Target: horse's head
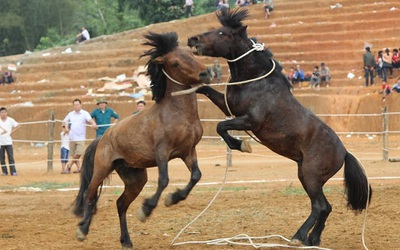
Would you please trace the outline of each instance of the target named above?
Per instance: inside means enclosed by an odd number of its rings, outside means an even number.
[[[164,97],[166,89],[167,79],[168,78],[177,85],[185,85],[189,86],[202,83],[210,83],[212,79],[211,71],[207,69],[205,65],[196,60],[193,54],[190,50],[178,47],[178,37],[175,32],[160,34],[149,32],[150,34],[143,36],[149,40],[143,45],[149,45],[153,47],[152,49],[144,53],[141,57],[146,56],[150,56],[150,59],[147,64],[148,68],[148,75],[150,75],[151,81],[151,87],[153,94],[153,98],[157,103]]]
[[[242,25],[242,21],[248,17],[248,10],[243,8],[239,8],[231,11],[226,9],[216,12],[216,15],[223,27],[218,29],[193,36],[188,39],[188,46],[192,48],[196,54],[201,55],[217,57],[223,57],[228,59],[232,59],[236,56],[235,53],[240,53],[239,49],[245,49],[251,44],[247,36],[247,26]]]

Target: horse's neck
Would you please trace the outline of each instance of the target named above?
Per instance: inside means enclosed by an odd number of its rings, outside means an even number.
[[[255,78],[259,76],[260,76],[270,69],[265,67],[260,66],[260,65],[255,54],[257,52],[253,52],[248,55],[235,62],[228,62],[231,74],[232,79],[245,80],[251,79],[248,77]]]
[[[198,113],[197,104],[197,99],[196,94],[195,92],[187,94],[172,96],[172,93],[175,92],[185,90],[189,88],[189,86],[182,86],[175,83],[174,83],[168,79],[165,93],[163,102],[170,107],[175,110],[179,110],[183,115],[185,114],[189,115],[196,114]]]

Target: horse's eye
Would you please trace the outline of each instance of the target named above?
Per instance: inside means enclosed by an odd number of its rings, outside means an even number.
[[[176,61],[174,64],[173,62],[173,67],[178,67],[179,65],[178,61],[177,63]]]

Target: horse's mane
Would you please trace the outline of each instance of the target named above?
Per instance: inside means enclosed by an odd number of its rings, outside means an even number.
[[[240,27],[243,26],[242,21],[248,18],[249,16],[249,12],[247,9],[243,8],[238,8],[231,10],[229,10],[225,8],[224,8],[217,12],[216,11],[216,15],[220,23],[225,27],[229,27],[235,29]]]
[[[150,60],[147,62],[147,75],[149,75],[151,80],[151,86],[150,86],[153,95],[152,98],[154,100],[158,103],[162,100],[165,94],[166,86],[166,76],[162,71],[163,65],[157,63],[153,61],[153,60],[170,52],[175,49],[178,45],[178,37],[177,33],[173,32],[164,33],[160,34],[150,32],[144,36],[148,41],[141,45],[146,45],[154,47],[146,52],[139,57],[150,56]]]

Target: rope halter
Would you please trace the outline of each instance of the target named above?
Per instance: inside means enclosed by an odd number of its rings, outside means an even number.
[[[235,59],[229,60],[226,61],[231,62],[235,62],[241,59],[249,54],[254,51],[263,51],[265,46],[264,47],[264,43],[255,43],[251,38],[250,40],[253,44],[252,46],[253,48],[242,55]]]

